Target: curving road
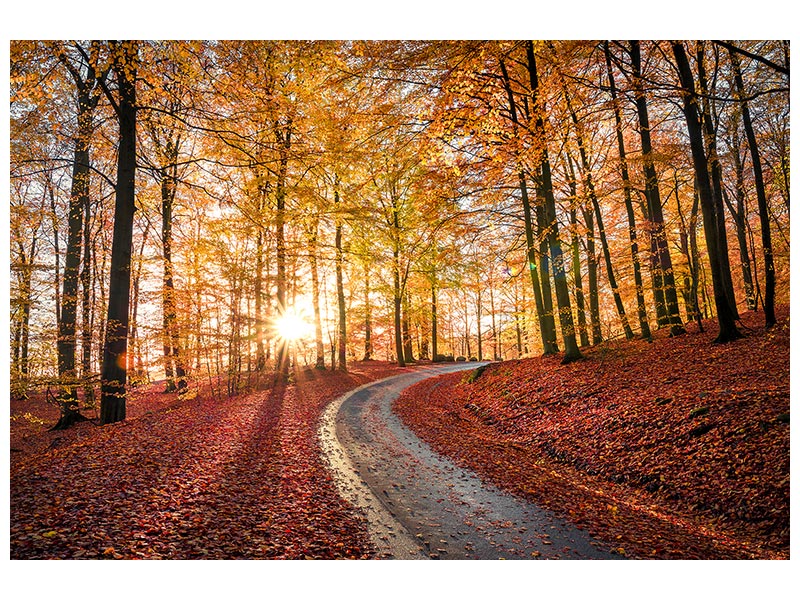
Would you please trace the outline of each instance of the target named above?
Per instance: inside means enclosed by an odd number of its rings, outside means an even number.
[[[458,363],[424,368],[357,388],[331,404],[323,416],[319,432],[322,447],[341,494],[365,512],[369,531],[381,558],[410,559],[618,559],[586,533],[549,512],[483,482],[474,474],[435,452],[404,425],[391,410],[391,403],[405,388],[426,378],[453,371],[476,368],[476,363]]]

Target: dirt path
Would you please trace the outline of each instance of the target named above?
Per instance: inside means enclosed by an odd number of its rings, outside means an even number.
[[[477,367],[475,363],[431,367],[369,384],[352,391],[331,404],[324,414],[319,432],[322,446],[341,493],[365,512],[371,537],[381,557],[401,559],[529,559],[533,558],[602,559],[617,558],[585,532],[546,511],[484,483],[475,475],[434,452],[401,422],[391,410],[391,403],[403,389],[421,380],[443,373]]]

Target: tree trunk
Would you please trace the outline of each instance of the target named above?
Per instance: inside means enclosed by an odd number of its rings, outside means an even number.
[[[727,256],[722,257],[719,241],[719,229],[716,222],[717,215],[709,175],[709,167],[704,147],[703,133],[698,110],[693,77],[687,56],[682,44],[673,42],[672,47],[676,61],[684,97],[683,108],[689,133],[693,162],[695,167],[697,186],[703,218],[705,236],[711,267],[715,303],[720,331],[715,343],[725,343],[742,337],[735,324],[735,313],[732,309],[725,287],[721,263]]]
[[[364,294],[365,318],[364,361],[372,360],[372,355],[373,351],[372,344],[372,320],[370,296],[370,276],[369,261],[364,261]]]
[[[482,309],[482,296],[480,287],[478,287],[477,294],[476,314],[477,338],[477,349],[478,353],[477,357],[479,361],[483,361],[482,342],[482,331],[481,327]]]
[[[336,252],[335,265],[337,296],[338,318],[338,363],[337,367],[339,371],[347,372],[346,349],[347,336],[346,327],[346,307],[343,283],[343,262],[342,229],[341,216],[338,207],[340,200],[338,189],[338,176],[336,179],[334,193],[334,202],[337,206],[335,241]]]
[[[163,343],[167,392],[187,388],[186,374],[181,357],[180,338],[178,331],[172,256],[172,231],[173,211],[177,188],[177,144],[169,140],[165,157],[172,162],[163,166],[161,170],[162,228],[163,282]]]
[[[275,135],[280,149],[279,167],[275,193],[276,203],[275,219],[276,227],[276,286],[277,318],[282,318],[286,312],[286,293],[287,287],[286,264],[285,220],[286,180],[288,169],[288,154],[291,143],[291,125],[287,125],[284,129],[276,129]],[[288,379],[289,365],[288,341],[280,338],[277,342],[276,355],[276,373],[278,377],[284,380]]]
[[[633,82],[642,148],[642,158],[645,188],[651,245],[651,270],[653,277],[657,311],[662,316],[659,320],[659,326],[669,326],[671,337],[685,333],[680,315],[672,264],[667,241],[657,176],[654,163],[650,133],[649,115],[642,80],[640,46],[637,39],[631,42],[631,57],[633,72]]]
[[[492,343],[492,352],[493,360],[499,360],[500,356],[500,353],[496,323],[495,301],[494,296],[494,272],[493,269],[490,273],[489,284],[488,291],[489,289],[489,295],[491,319]]]
[[[54,287],[55,309],[56,331],[60,331],[61,309],[61,298],[60,285],[61,281],[60,266],[60,247],[58,221],[56,211],[55,196],[54,187],[49,176],[46,182],[50,199],[51,214],[53,233],[54,263]]]
[[[53,429],[66,429],[81,418],[77,399],[76,344],[76,325],[79,271],[81,258],[81,240],[83,232],[83,213],[85,205],[88,201],[90,172],[89,157],[89,150],[92,131],[92,112],[93,106],[88,91],[85,87],[79,91],[78,132],[75,141],[71,194],[69,205],[68,232],[61,299],[61,314],[58,324],[57,350],[58,358],[58,371],[62,386],[59,401],[62,415]]]
[[[81,257],[81,238],[83,234],[83,212],[89,200],[90,158],[90,144],[93,131],[92,116],[98,101],[98,79],[93,65],[87,65],[85,77],[62,54],[60,58],[72,75],[78,89],[78,129],[74,144],[74,158],[68,223],[68,234],[58,329],[57,347],[59,379],[63,381],[59,401],[62,414],[53,429],[65,429],[83,418],[80,414],[77,400],[76,343],[76,327],[78,282]]]
[[[143,232],[142,241],[138,255],[135,260],[135,269],[132,275],[132,296],[130,306],[129,329],[129,346],[127,372],[133,375],[132,385],[137,385],[141,384],[144,373],[143,362],[141,354],[141,342],[139,338],[138,327],[138,313],[140,286],[141,276],[143,264],[143,254],[145,249],[149,227],[149,223],[147,223]]]
[[[19,318],[15,317],[15,333],[13,345],[14,357],[12,365],[12,398],[17,399],[27,399],[27,395],[29,372],[29,348],[32,284],[32,271],[35,267],[37,239],[36,230],[24,232],[15,232],[19,251],[18,277],[21,314]],[[31,235],[32,239],[29,251],[24,246],[22,235]]]
[[[316,354],[315,369],[325,370],[325,353],[322,330],[322,318],[320,308],[320,290],[318,256],[318,239],[319,221],[315,218],[310,234],[309,244],[311,275],[312,277],[312,301],[314,314],[315,336],[315,348]]]
[[[638,239],[631,192],[632,186],[630,180],[625,149],[620,107],[613,75],[609,45],[606,40],[604,47],[607,69],[609,80],[609,85],[615,122],[615,128],[620,166],[620,171],[623,187],[623,192],[628,222],[628,227],[637,303],[637,313],[642,338],[648,340],[652,339],[643,291],[643,282],[641,272],[641,268],[638,251]]]
[[[688,320],[696,319],[700,332],[704,331],[702,323],[702,317],[699,306],[698,290],[699,286],[699,274],[698,270],[699,260],[696,238],[697,214],[699,206],[699,198],[695,185],[695,190],[689,223],[687,224],[680,206],[680,201],[676,204],[681,225],[681,250],[686,257],[688,266],[688,273],[684,280],[684,300],[686,307]],[[677,173],[676,175],[676,195],[677,193]]]
[[[264,313],[264,270],[265,234],[263,226],[259,222],[256,237],[256,246],[255,250],[256,256],[254,288],[255,327],[256,347],[256,371],[260,373],[264,372],[266,368],[265,341],[265,327],[266,321]]]
[[[92,254],[91,231],[91,207],[87,196],[84,207],[83,262],[80,276],[82,292],[82,310],[81,343],[82,350],[81,363],[81,376],[83,380],[84,402],[87,406],[95,406],[95,390],[92,378],[91,352],[92,348],[92,306],[91,295],[92,287],[91,266]]]
[[[431,332],[432,354],[433,363],[439,361],[438,342],[438,326],[437,303],[436,283],[435,270],[432,274],[431,287]]]
[[[587,271],[589,294],[589,302],[590,324],[592,336],[592,344],[595,345],[602,342],[602,333],[599,312],[599,297],[597,267],[597,259],[595,246],[594,229],[594,216],[592,210],[582,206],[582,212],[586,226],[587,232]]]
[[[575,295],[580,346],[585,347],[589,345],[589,339],[587,329],[584,293],[583,291],[582,276],[580,256],[580,241],[577,231],[577,210],[571,207],[570,211],[572,264],[573,279],[575,287]]]
[[[578,233],[577,208],[578,200],[577,184],[572,160],[568,153],[565,153],[564,161],[570,193],[570,238],[572,265],[572,272],[574,284],[580,346],[585,347],[589,345],[586,317],[585,300],[583,289],[580,255],[580,237]]]
[[[545,268],[537,269],[537,252],[536,243],[532,220],[532,212],[527,191],[527,183],[524,174],[520,171],[519,178],[525,225],[526,244],[528,269],[534,294],[534,300],[539,326],[541,343],[544,355],[552,355],[558,353],[558,348],[556,340],[556,333],[552,311],[552,303],[549,286],[549,276]],[[550,310],[545,307],[545,289],[549,300]],[[546,264],[546,256],[543,254],[541,263]]]
[[[409,301],[407,288],[402,294],[402,300],[401,307],[402,313],[401,324],[403,343],[403,353],[405,362],[410,363],[417,362],[413,355],[413,350],[412,341],[410,333]]]
[[[113,67],[117,77],[119,88],[117,114],[119,122],[119,141],[114,226],[110,273],[108,306],[102,372],[101,424],[108,424],[124,420],[126,416],[126,385],[127,377],[126,364],[129,302],[130,298],[132,237],[135,206],[136,134],[136,94],[135,89],[138,46],[136,42],[116,42],[113,49],[120,52],[114,57]]]
[[[401,316],[402,302],[400,279],[399,250],[395,245],[393,266],[394,300],[394,323],[395,343],[396,357],[398,366],[403,367],[406,365],[404,357]]]
[[[759,149],[757,143],[745,91],[739,60],[735,53],[731,50],[730,55],[733,68],[736,91],[736,96],[739,100],[742,112],[743,123],[752,160],[761,229],[761,235],[764,258],[765,282],[764,305],[765,317],[765,326],[770,329],[776,322],[774,303],[775,303],[775,273],[768,206]]]
[[[393,280],[394,302],[394,322],[395,344],[396,357],[398,366],[404,367],[406,363],[404,356],[401,315],[402,309],[402,296],[403,292],[401,284],[400,261],[400,234],[399,205],[397,196],[395,190],[390,190],[392,213],[390,224],[392,236],[393,250]]]

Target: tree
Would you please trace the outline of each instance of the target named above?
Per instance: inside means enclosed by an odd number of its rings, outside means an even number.
[[[680,316],[671,258],[667,241],[657,175],[654,164],[647,101],[644,90],[641,62],[641,53],[639,41],[633,39],[630,43],[630,52],[635,100],[639,122],[639,132],[641,140],[642,164],[645,182],[645,192],[651,249],[651,270],[654,281],[654,292],[659,326],[668,326],[672,336],[685,333]]]
[[[546,268],[540,271],[537,267],[537,251],[534,231],[533,212],[528,194],[527,175],[522,163],[522,159],[518,157],[520,164],[517,176],[519,181],[520,197],[523,210],[524,227],[529,271],[534,294],[536,310],[539,321],[542,346],[544,355],[551,355],[558,352],[554,317],[548,279],[549,275]],[[519,120],[517,114],[516,103],[505,63],[502,59],[499,63],[503,76],[503,81],[508,99],[509,111],[514,128],[514,138],[519,135],[518,130]],[[545,299],[550,300],[548,309],[545,305]],[[546,260],[546,254],[542,252],[542,261]],[[544,214],[538,210],[539,215]]]
[[[595,189],[581,125],[572,103],[562,75],[562,87],[565,102],[573,123],[580,157],[580,165],[584,180],[584,185],[596,218],[607,274],[617,311],[621,321],[626,338],[633,339],[633,333],[628,322],[623,303],[618,288],[612,262],[601,210]]]
[[[708,160],[705,153],[703,135],[694,80],[687,55],[681,43],[673,42],[672,47],[678,69],[680,81],[683,91],[683,108],[689,133],[698,191],[703,217],[705,238],[710,260],[715,303],[720,330],[715,342],[724,343],[743,337],[735,325],[736,314],[731,305],[725,284],[722,263],[729,258],[722,255],[722,246],[719,241],[720,229],[717,223],[717,213],[712,193]]]
[[[534,130],[539,141],[539,170],[537,174],[538,184],[544,198],[545,229],[548,243],[558,306],[562,335],[565,347],[564,362],[569,362],[582,358],[576,340],[563,257],[563,252],[561,248],[555,211],[555,202],[548,155],[543,115],[544,108],[540,105],[538,75],[533,43],[529,40],[526,45],[527,65],[529,70],[532,108],[535,124]]]
[[[106,74],[97,71],[96,66],[99,56],[99,44],[93,41],[88,52],[79,45],[74,45],[77,56],[69,56],[65,50],[58,52],[59,59],[73,78],[77,91],[77,130],[74,140],[74,158],[72,174],[72,186],[69,209],[69,223],[61,300],[61,312],[57,345],[59,359],[58,364],[59,378],[64,382],[60,396],[61,416],[53,429],[65,429],[83,418],[79,411],[76,387],[77,378],[76,367],[76,324],[79,274],[81,258],[81,244],[83,233],[83,215],[89,205],[90,151],[94,127],[92,115],[98,103]]]
[[[124,420],[126,416],[126,395],[129,306],[130,298],[132,237],[135,206],[136,143],[136,78],[138,62],[138,43],[134,41],[115,41],[110,43],[112,67],[117,81],[117,101],[109,91],[107,95],[114,108],[119,122],[119,143],[114,223],[105,342],[103,350],[100,424],[108,424]]]
[[[746,97],[740,63],[736,52],[731,48],[730,57],[734,73],[734,78],[736,89],[736,96],[740,103],[742,118],[751,158],[759,211],[759,218],[761,226],[761,237],[764,260],[765,278],[765,291],[764,300],[765,324],[768,329],[776,323],[774,304],[775,304],[775,270],[768,208],[760,155],[753,127],[748,104]]]
[[[651,335],[644,296],[644,290],[639,257],[638,237],[632,198],[632,186],[629,175],[620,108],[611,60],[611,55],[608,41],[604,41],[603,45],[609,84],[609,91],[611,98],[620,167],[620,176],[622,180],[623,193],[627,217],[637,305],[637,312],[642,338],[650,341]]]

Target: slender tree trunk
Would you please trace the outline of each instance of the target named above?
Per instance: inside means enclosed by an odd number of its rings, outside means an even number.
[[[132,257],[131,292],[131,297],[129,309],[128,345],[129,351],[127,354],[127,363],[126,367],[128,375],[128,380],[133,387],[139,384],[139,379],[135,364],[138,344],[138,331],[137,324],[139,297],[139,286],[142,264],[142,257],[140,252],[137,256]]]
[[[737,239],[747,306],[748,310],[753,311],[757,309],[756,295],[755,294],[747,236],[747,213],[743,163],[739,153],[740,141],[737,129],[739,123],[735,123],[732,132],[732,146],[733,150],[731,153],[733,161],[736,181],[736,207],[728,202],[729,209],[736,225]]]
[[[186,374],[181,357],[180,340],[177,323],[177,312],[174,281],[174,271],[172,259],[172,231],[173,211],[177,188],[177,146],[170,141],[167,147],[167,158],[171,160],[171,164],[163,166],[161,170],[162,227],[163,289],[162,307],[163,313],[163,344],[167,392],[187,388]]]
[[[394,321],[395,347],[398,366],[403,367],[406,365],[404,357],[401,316],[402,306],[402,296],[400,280],[399,250],[396,244],[393,254],[393,272],[394,294]]]
[[[338,370],[347,372],[346,353],[346,344],[347,340],[346,323],[346,307],[343,283],[343,265],[342,228],[341,217],[338,212],[338,207],[340,200],[338,189],[338,176],[336,179],[334,193],[334,201],[337,206],[337,212],[335,238],[336,256],[335,264],[337,295],[338,317]]]
[[[90,169],[89,158],[89,150],[92,131],[92,104],[87,90],[82,90],[79,94],[78,131],[75,142],[71,195],[69,205],[68,232],[61,299],[61,314],[58,324],[57,352],[58,356],[58,372],[62,385],[59,401],[61,409],[61,417],[53,429],[64,429],[81,419],[77,398],[76,345],[76,325],[79,271],[81,256],[81,245],[84,205],[88,202]]]
[[[597,267],[597,258],[595,246],[594,229],[594,216],[592,210],[582,206],[582,212],[586,226],[587,254],[587,273],[589,293],[589,302],[590,324],[592,336],[592,344],[595,345],[602,342],[602,334],[599,311],[599,297]]]
[[[578,232],[577,209],[578,199],[577,184],[572,160],[567,152],[564,159],[570,192],[570,229],[572,260],[572,272],[574,284],[580,346],[584,347],[589,345],[589,340],[587,328],[585,305],[585,299],[583,290],[580,254],[580,237]]]
[[[139,253],[135,260],[135,269],[132,275],[132,296],[130,306],[129,329],[129,340],[128,345],[130,349],[128,353],[128,362],[127,369],[129,374],[133,374],[132,385],[138,385],[142,383],[143,371],[143,363],[141,355],[141,344],[138,331],[138,315],[140,284],[143,264],[143,255],[146,243],[149,226],[146,226],[143,235],[142,242]]]
[[[322,330],[322,318],[320,308],[320,289],[318,259],[318,239],[319,221],[315,218],[309,237],[309,243],[310,261],[312,281],[312,301],[314,313],[315,337],[315,348],[316,354],[315,369],[325,370],[325,353]]]
[[[644,92],[642,80],[640,46],[638,40],[633,40],[630,53],[632,64],[634,89],[642,148],[642,158],[649,225],[651,244],[651,270],[654,281],[654,291],[659,318],[659,326],[669,326],[671,337],[685,333],[680,315],[672,264],[667,241],[657,176],[654,163],[650,133],[650,125],[646,98]]]
[[[622,125],[621,114],[612,67],[609,45],[606,40],[604,47],[607,69],[609,80],[609,85],[615,122],[615,128],[624,198],[628,223],[628,227],[637,303],[637,313],[642,338],[648,340],[652,339],[644,296],[644,291],[638,248],[638,239],[631,191],[632,187],[629,175]]]
[[[552,303],[549,285],[549,276],[545,267],[547,259],[546,255],[542,255],[542,260],[538,261],[535,235],[532,220],[532,212],[527,191],[527,185],[525,175],[520,171],[519,177],[522,203],[525,220],[525,228],[528,268],[534,295],[535,308],[539,324],[540,336],[544,355],[552,355],[558,352],[555,326],[552,311]],[[542,269],[537,268],[537,262],[542,262]],[[545,297],[549,300],[547,309]]]
[[[701,332],[704,331],[698,296],[699,278],[698,267],[699,261],[696,238],[697,215],[699,206],[699,196],[695,190],[689,223],[687,224],[680,206],[680,201],[676,204],[681,225],[681,250],[687,258],[688,272],[684,280],[684,300],[687,310],[687,320],[695,319]]]
[[[20,234],[17,241],[19,249],[19,288],[21,316],[15,319],[14,357],[13,368],[17,376],[13,382],[13,398],[18,399],[27,399],[27,393],[29,374],[29,351],[32,281],[32,272],[36,258],[36,251],[37,241],[36,230],[25,232],[32,236],[30,251],[26,250]]]
[[[499,360],[500,356],[496,323],[495,301],[494,296],[494,276],[493,278],[494,270],[490,274],[489,284],[488,288],[491,314],[491,320],[492,342],[493,346],[492,351],[493,360]]]
[[[117,77],[119,89],[118,99],[119,141],[115,211],[110,274],[108,306],[102,372],[101,424],[108,424],[124,420],[126,416],[126,389],[127,375],[126,366],[129,303],[130,299],[130,275],[133,223],[135,204],[136,136],[136,95],[135,88],[138,46],[136,42],[116,42],[113,47],[120,52],[114,59],[113,67]]]
[[[736,89],[736,95],[740,103],[744,128],[752,160],[761,229],[761,238],[764,257],[765,283],[764,304],[765,318],[765,325],[768,329],[776,323],[775,310],[775,273],[767,197],[763,176],[760,154],[755,135],[745,91],[741,69],[738,56],[733,52],[729,52],[734,72],[734,78]]]
[[[437,285],[435,273],[433,270],[431,282],[431,329],[432,351],[432,359],[435,363],[439,360],[438,341],[438,325],[437,302]]]
[[[716,223],[717,216],[709,174],[709,166],[705,152],[702,128],[695,93],[694,80],[686,53],[681,43],[672,42],[672,46],[684,95],[684,103],[683,108],[689,133],[692,154],[696,175],[697,186],[703,217],[705,237],[711,266],[715,303],[720,330],[715,342],[724,343],[742,337],[734,322],[736,317],[725,289],[723,270],[721,264],[723,260],[727,260],[727,256],[722,257],[719,241],[719,229]]]
[[[370,275],[369,262],[364,260],[364,295],[365,317],[365,330],[364,353],[364,361],[372,360],[373,347],[372,346],[372,320],[370,294]]]
[[[52,226],[53,230],[54,262],[54,286],[55,310],[56,332],[60,331],[61,311],[61,298],[60,285],[61,281],[60,264],[60,249],[58,219],[56,209],[54,186],[48,176],[47,185],[50,199]]]
[[[409,300],[407,288],[402,294],[402,300],[401,307],[402,313],[401,324],[403,343],[403,352],[405,363],[412,363],[416,361],[413,355],[413,350],[412,341],[410,333]]]
[[[482,309],[482,296],[481,291],[479,286],[477,293],[476,314],[477,338],[477,347],[478,355],[477,357],[479,361],[483,361],[482,342],[482,331],[481,327]]]
[[[288,154],[291,144],[291,124],[283,129],[277,129],[275,133],[280,149],[280,157],[275,196],[276,200],[275,220],[276,226],[276,286],[277,318],[282,318],[286,312],[286,293],[287,287],[286,264],[285,220],[286,180],[288,169]],[[280,379],[287,380],[289,369],[289,357],[287,340],[279,339],[276,351],[276,373]]]
[[[419,358],[421,360],[427,360],[431,358],[429,355],[430,347],[429,339],[430,329],[428,319],[427,311],[420,310],[418,319],[415,322],[415,328],[417,335]]]
[[[256,256],[254,290],[255,325],[256,347],[256,369],[260,374],[266,370],[265,336],[265,328],[266,320],[264,312],[264,272],[265,234],[263,226],[259,223],[256,238],[256,246],[255,250]],[[312,266],[312,276],[314,273]]]
[[[399,204],[396,192],[393,188],[390,192],[391,199],[392,213],[390,223],[392,235],[393,251],[393,280],[394,302],[394,322],[395,348],[398,366],[404,367],[406,363],[404,355],[401,317],[402,307],[402,296],[403,292],[401,284],[400,245],[400,235]]]
[[[572,260],[572,269],[575,288],[575,295],[580,346],[585,347],[589,345],[589,339],[587,329],[584,293],[583,291],[582,276],[580,256],[580,241],[577,231],[577,210],[571,207],[570,212],[571,236]]]

